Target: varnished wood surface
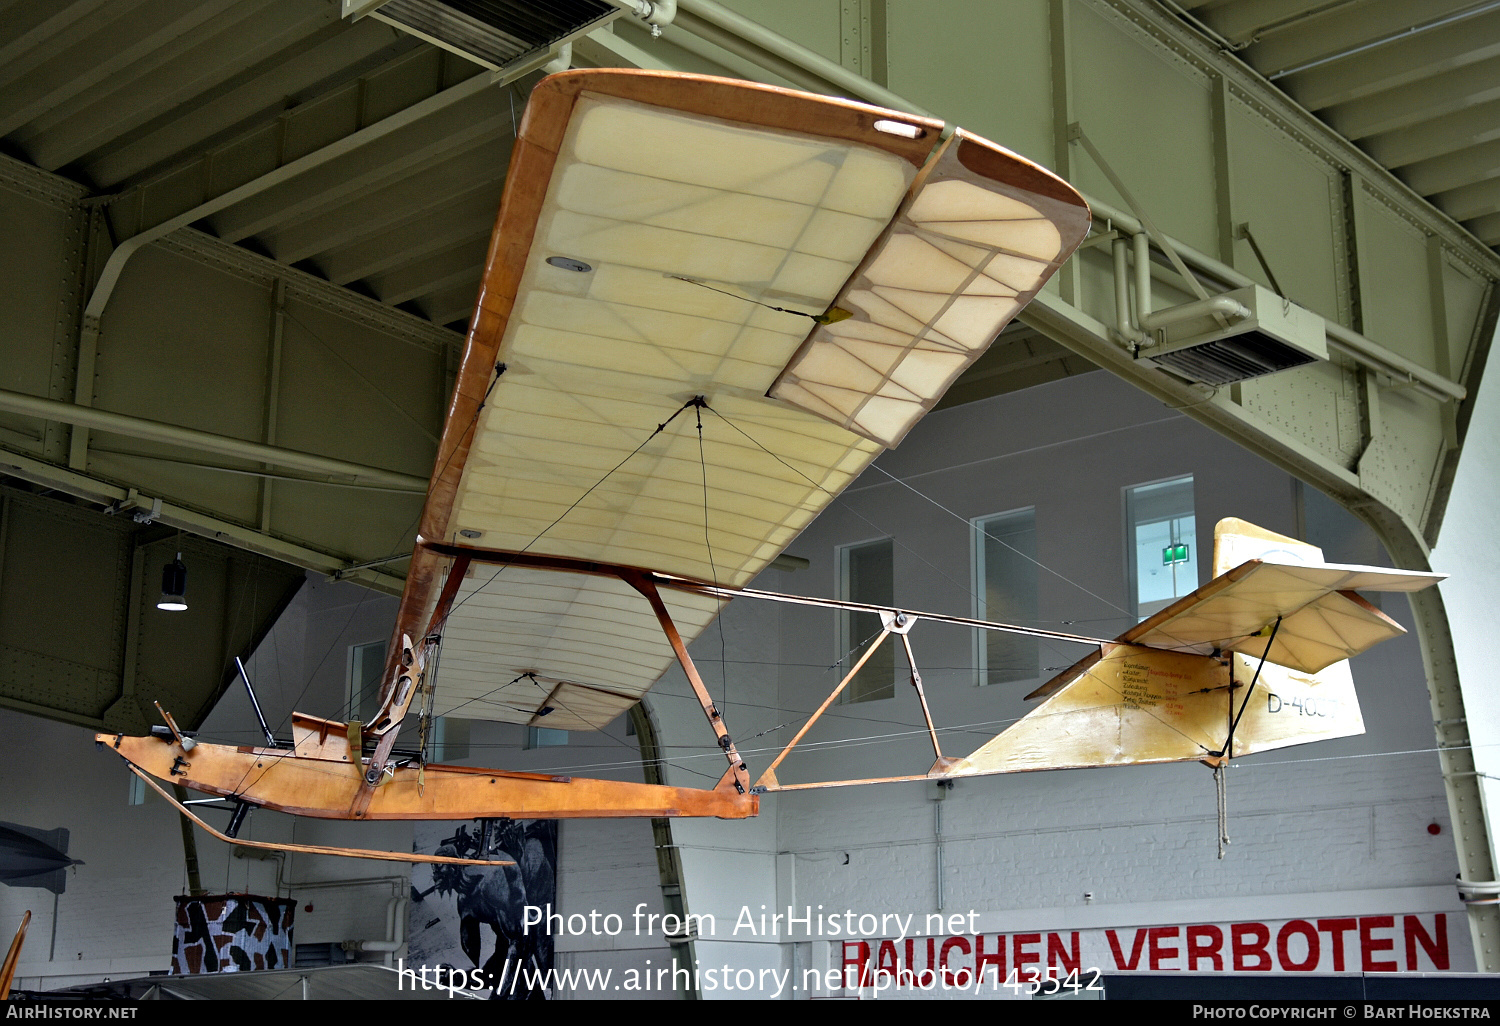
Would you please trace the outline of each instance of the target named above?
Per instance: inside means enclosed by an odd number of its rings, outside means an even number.
[[[514,860],[483,860],[417,853],[395,852],[381,850],[298,844],[293,842],[270,842],[232,837],[214,828],[177,799],[137,766],[127,763],[131,772],[178,809],[179,813],[217,839],[233,846],[263,850],[329,855],[383,861],[412,863],[489,866],[515,865]]]
[[[458,820],[482,817],[540,818],[693,817],[748,818],[758,813],[758,798],[727,788],[711,790],[429,764],[421,782],[416,766],[398,768],[377,787],[363,813],[355,807],[361,781],[348,762],[297,756],[292,750],[200,744],[185,752],[175,741],[100,733],[95,739],[158,779],[287,813],[325,819],[400,820]]]

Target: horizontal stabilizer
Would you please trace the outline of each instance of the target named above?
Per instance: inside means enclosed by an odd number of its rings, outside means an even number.
[[[1252,561],[1235,568],[1123,634],[1119,641],[1156,648],[1207,654],[1216,649],[1263,656],[1271,626],[1281,617],[1268,657],[1273,662],[1312,673],[1404,633],[1404,628],[1354,593],[1354,588],[1376,591],[1416,591],[1442,579],[1443,575],[1376,568],[1327,564],[1301,566]]]
[[[1405,629],[1354,591],[1416,592],[1444,579],[1446,575],[1388,568],[1324,563],[1321,549],[1234,518],[1225,518],[1216,525],[1214,566],[1218,577],[1120,635],[1117,642],[1163,650],[1209,655],[1216,651],[1240,653],[1310,675],[1404,633]],[[1097,657],[1090,655],[1028,694],[1027,699],[1046,698],[1072,681]]]

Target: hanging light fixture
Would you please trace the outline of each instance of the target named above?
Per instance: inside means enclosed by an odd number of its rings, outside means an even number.
[[[157,605],[158,609],[169,611],[184,611],[188,608],[185,600],[186,568],[179,551],[174,561],[164,565],[162,579],[162,593]]]

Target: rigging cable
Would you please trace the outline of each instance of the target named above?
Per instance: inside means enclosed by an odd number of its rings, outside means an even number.
[[[712,407],[706,407],[709,411],[719,417],[728,425],[748,440],[755,446],[818,490],[836,500],[844,498],[844,508],[858,518],[876,529],[886,533],[882,527],[862,514],[849,503],[847,499],[830,491],[798,469],[761,443],[751,435],[717,410]],[[897,539],[893,538],[893,542],[928,566],[939,575],[967,594],[971,598],[977,598],[977,593],[969,586],[961,582],[933,563],[923,555]],[[956,517],[959,516],[924,494],[912,488],[916,493]],[[1064,576],[1049,568],[1043,567],[1068,583],[1075,583]],[[1042,643],[1055,653],[1059,651],[1048,641],[1044,638]],[[900,482],[908,488],[912,487],[904,482]],[[964,522],[968,523],[963,517],[957,517]],[[1115,608],[1120,608],[1110,603],[1106,603]],[[1002,545],[1007,544],[996,538]],[[987,534],[986,537],[994,537]]]
[[[1019,550],[997,537],[986,532],[986,537],[998,542],[1042,569],[1098,600],[1128,616],[1132,615],[1126,610]],[[887,471],[877,464],[871,464],[872,468],[965,524],[970,523],[966,518]],[[1185,646],[1190,644],[1159,627],[1155,629],[1165,636]]]
[[[1132,614],[1116,604],[1005,542],[1004,540],[986,532],[986,537],[997,542],[1035,565],[1101,602],[1127,616]],[[870,467],[888,478],[967,525],[971,523],[969,520],[873,462]]]
[[[704,536],[713,582],[716,588],[720,586],[709,530],[709,520],[710,510],[708,494],[706,460],[703,437],[702,409],[708,405],[704,402],[695,411],[703,495],[704,525]],[[722,614],[728,603],[720,605],[715,617],[721,644],[720,654],[721,672],[722,703],[727,713],[728,701],[727,643],[725,637]]]
[[[594,491],[638,453],[688,408],[697,407],[708,408],[702,396],[694,396],[677,409],[634,449],[596,481],[559,515],[531,539],[516,555],[525,553]],[[491,584],[511,563],[507,562],[501,564],[489,578],[462,598],[451,605],[440,623],[432,625],[428,633],[440,632],[446,621],[456,610]]]
[[[819,324],[828,324],[847,319],[851,316],[849,312],[837,307],[831,307],[824,314],[814,314],[777,306],[711,286],[700,280],[673,274],[666,277],[696,285],[717,293],[770,310],[807,318]]]
[[[296,698],[290,705],[287,712],[279,722],[277,729],[284,728],[334,649],[345,636],[357,615],[371,594],[371,589],[362,588],[360,598],[355,604],[343,628],[335,635]],[[506,363],[495,363],[493,375],[485,392],[466,425],[457,437],[460,441],[474,429],[480,415],[499,380],[506,370]],[[404,539],[417,528],[425,507],[425,502],[398,537],[397,547],[392,556],[400,555]],[[433,476],[439,478],[447,469],[461,446],[457,441]],[[233,795],[241,794],[254,769],[250,766],[231,791]],[[360,689],[357,699],[352,686],[348,713],[352,717],[354,702],[362,699],[368,687]],[[294,747],[280,752],[271,758],[277,761],[296,752]],[[384,677],[383,673],[380,680],[383,686]],[[262,772],[257,780],[264,776]]]
[[[702,396],[696,396],[686,402],[663,422],[657,425],[656,429],[633,450],[602,476],[550,523],[534,536],[520,552],[524,552],[530,549],[558,523],[577,507],[595,490],[654,439],[656,435],[662,433],[682,412],[690,407],[694,408],[700,448],[700,464],[704,494],[704,508],[705,542],[708,553],[711,570],[716,588],[720,586],[717,579],[716,559],[713,554],[708,522],[709,508],[706,477],[706,453],[704,447],[702,435],[702,421],[701,410],[707,409],[716,415],[729,426],[747,439],[758,448],[814,487],[833,497],[838,498],[823,486],[767,448],[732,421],[717,410],[707,404]],[[435,630],[440,630],[442,626],[451,615],[466,602],[489,586],[511,564],[505,563],[500,565],[486,581],[452,605],[445,615],[442,623],[433,626]],[[719,624],[721,639],[721,672],[727,689],[727,642],[723,634],[722,619]],[[470,701],[484,701],[500,689],[496,689]],[[1049,568],[1043,567],[1069,583],[1074,583],[1064,576]],[[952,515],[958,516],[928,497],[916,492],[943,508]],[[948,575],[935,566],[934,569],[947,578]],[[930,561],[917,554],[920,559],[932,566]],[[856,516],[870,521],[854,510]],[[907,487],[912,488],[904,482],[899,482]],[[1002,545],[1007,544],[1000,539]],[[1079,585],[1082,590],[1088,592]]]
[[[1222,755],[1227,754],[1232,758],[1232,745],[1234,732],[1245,712],[1259,676],[1266,662],[1277,632],[1282,621],[1282,617],[1278,616],[1271,630],[1265,649],[1259,662],[1239,711],[1230,725],[1224,750],[1218,754]],[[1232,689],[1229,696],[1232,708]]]
[[[816,488],[835,499],[843,498],[847,508],[861,519],[879,529],[877,525],[850,507],[846,496],[835,494],[787,462],[717,410],[709,407],[710,412],[714,413],[758,448]],[[1127,616],[1129,612],[1116,604],[1098,595],[1064,575],[1009,545],[1005,541],[986,532],[986,537],[992,539],[1060,579]],[[874,462],[869,466],[969,526],[970,521],[919,490],[907,482],[894,476]],[[915,555],[952,582],[973,595],[972,589],[967,588],[932,564],[919,554],[908,548]]]

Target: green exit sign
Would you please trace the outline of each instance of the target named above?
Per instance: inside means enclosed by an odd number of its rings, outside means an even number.
[[[1162,551],[1163,566],[1187,562],[1189,558],[1189,546],[1184,544],[1166,546]]]

